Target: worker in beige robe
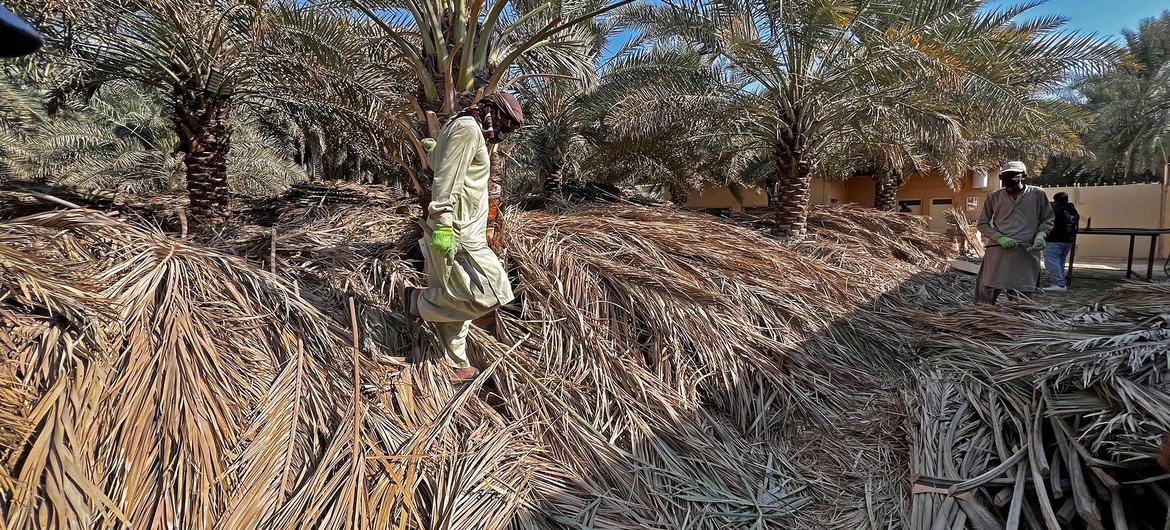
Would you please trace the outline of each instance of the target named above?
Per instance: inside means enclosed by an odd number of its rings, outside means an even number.
[[[1053,229],[1055,216],[1044,189],[1026,184],[1027,170],[1024,162],[1012,161],[1001,167],[1000,178],[1003,188],[989,194],[985,202],[977,227],[985,237],[985,254],[978,275],[974,302],[994,304],[1002,290],[1027,292],[1036,290],[1040,272],[1041,254],[1046,244],[1047,233]]]
[[[466,352],[466,339],[471,321],[487,314],[513,299],[511,284],[504,266],[488,245],[486,234],[488,217],[490,161],[488,144],[502,141],[505,136],[519,129],[523,122],[523,114],[518,101],[508,93],[497,93],[470,107],[449,122],[441,131],[427,157],[434,171],[432,200],[429,205],[425,233],[419,243],[426,262],[428,286],[419,289],[407,288],[406,295],[413,315],[433,324],[454,372],[453,378],[460,380],[472,379],[479,372],[469,362]]]

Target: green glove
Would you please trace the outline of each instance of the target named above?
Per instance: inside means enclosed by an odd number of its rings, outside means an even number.
[[[435,139],[427,137],[429,138],[423,138],[420,142],[424,150],[429,153],[432,149],[433,150],[437,143]]]
[[[446,255],[451,255],[454,244],[454,239],[452,227],[447,225],[437,225],[432,234],[431,245],[432,249]]]
[[[1007,236],[1002,236],[997,239],[997,243],[1004,248],[1013,248],[1017,246],[1018,242],[1012,238]]]
[[[1046,245],[1046,241],[1045,234],[1041,232],[1036,234],[1031,250],[1037,250],[1044,249]]]

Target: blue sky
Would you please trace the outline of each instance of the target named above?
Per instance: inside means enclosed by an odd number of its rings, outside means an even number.
[[[1155,16],[1170,8],[1170,3],[1166,0],[1051,0],[1045,4],[1028,11],[1023,18],[1031,18],[1048,15],[1059,14],[1069,19],[1068,28],[1097,33],[1103,35],[1119,35],[1123,28],[1135,29],[1142,19]],[[1018,2],[999,2],[1008,6]]]
[[[1125,28],[1136,29],[1141,20],[1159,15],[1163,10],[1170,10],[1170,0],[1049,0],[1048,2],[1030,10],[1020,18],[1027,19],[1057,14],[1066,17],[1069,21],[1065,28],[1088,32],[1094,32],[1103,36],[1114,36],[1120,41],[1121,30]],[[608,45],[604,57],[608,57],[628,39],[630,32],[625,32]],[[997,2],[990,2],[989,7],[1020,4],[1022,0],[1005,0]]]

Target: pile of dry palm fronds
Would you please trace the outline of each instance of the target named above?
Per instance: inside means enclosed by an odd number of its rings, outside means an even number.
[[[945,214],[949,224],[954,226],[960,239],[960,247],[963,254],[971,257],[982,258],[984,254],[984,248],[981,236],[975,226],[971,224],[966,215],[959,209],[954,208],[946,210]]]
[[[948,251],[916,223],[892,216],[888,226],[853,208],[824,213],[806,241],[785,244],[709,216],[626,205],[579,207],[559,215],[518,211],[505,214],[507,255],[520,297],[503,315],[502,341],[474,332],[471,354],[488,373],[473,386],[454,390],[432,362],[407,363],[399,357],[407,349],[416,361],[438,357],[425,329],[411,341],[398,314],[400,285],[421,280],[410,257],[419,233],[406,203],[362,201],[359,194],[327,192],[266,204],[247,214],[261,224],[235,226],[199,244],[84,211],[45,212],[0,223],[0,344],[10,344],[0,365],[0,442],[6,462],[0,484],[0,519],[7,528],[162,528],[601,528],[888,527],[902,524],[908,462],[901,391],[909,372],[907,318],[891,324],[888,313],[909,304],[936,311],[967,286],[937,273]]]
[[[938,270],[954,253],[953,246],[945,236],[929,231],[924,218],[898,213],[881,211],[849,204],[811,206],[808,219],[809,237],[794,242],[804,253],[849,270],[865,271],[874,266],[885,269],[904,262],[903,269],[909,271]],[[768,232],[774,225],[774,215],[771,211],[751,210],[731,214],[733,223]]]
[[[347,346],[349,335],[298,294],[296,286],[237,258],[85,211],[46,212],[0,223],[0,379],[4,382],[0,428],[5,463],[0,478],[0,519],[6,528],[384,528],[391,523],[411,528],[470,527],[524,518],[533,474],[554,475],[559,471],[540,459],[525,425],[504,419],[475,397],[475,387],[456,393],[426,365],[414,367],[384,357],[379,363]]]
[[[1170,429],[1170,288],[1164,284],[1130,285],[1107,294],[1102,304],[1066,314],[991,307],[969,308],[952,315],[920,314],[917,320],[934,334],[924,346],[929,368],[919,380],[912,475],[915,482],[911,528],[1024,528],[1058,530],[1062,528],[1125,529],[1170,527],[1170,474],[1154,461]]]

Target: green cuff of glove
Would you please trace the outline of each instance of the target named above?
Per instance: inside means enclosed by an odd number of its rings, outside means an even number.
[[[450,255],[454,245],[454,241],[453,230],[451,226],[443,225],[436,226],[432,234],[431,243],[432,249],[445,255]]]
[[[1004,248],[1013,248],[1017,246],[1018,242],[1014,239],[1010,237],[1006,236],[1002,236],[997,239],[997,243]]]

